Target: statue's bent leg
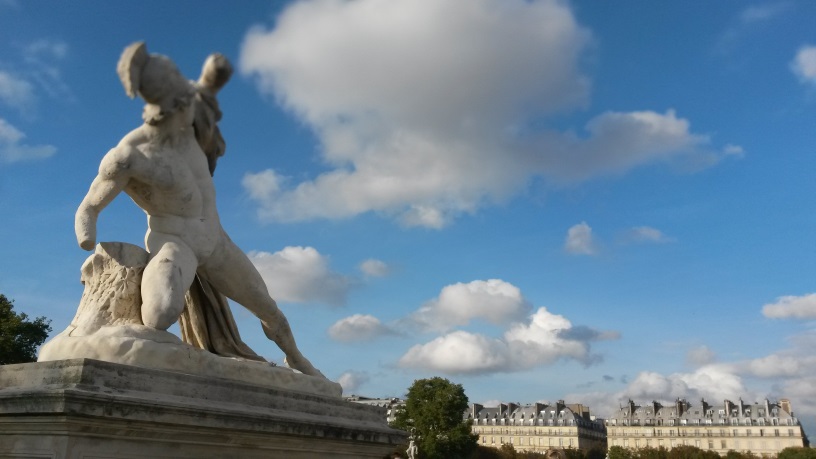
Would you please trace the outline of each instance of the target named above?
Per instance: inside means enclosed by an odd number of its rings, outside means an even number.
[[[174,238],[167,238],[159,245],[155,239],[150,241],[152,251],[158,246],[158,251],[152,254],[143,274],[141,290],[142,296],[142,320],[145,325],[159,329],[166,330],[177,321],[184,308],[184,297],[194,278],[197,266],[197,260],[191,249],[184,243]],[[157,237],[154,232],[151,238]]]
[[[245,307],[260,319],[266,336],[277,344],[286,356],[288,366],[309,375],[324,377],[298,349],[288,321],[269,294],[265,283],[255,267],[244,253],[224,233],[223,240],[215,251],[201,267],[205,276],[221,293]]]

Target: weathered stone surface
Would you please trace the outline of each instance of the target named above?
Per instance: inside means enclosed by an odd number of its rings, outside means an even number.
[[[0,457],[113,458],[169,457],[180,458],[313,458],[318,457],[381,458],[405,440],[405,434],[387,427],[382,409],[346,402],[338,398],[266,387],[262,385],[123,365],[86,359],[0,366]]]

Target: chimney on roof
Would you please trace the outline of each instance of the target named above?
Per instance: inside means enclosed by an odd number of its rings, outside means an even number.
[[[740,396],[739,401],[739,408],[738,406],[739,411],[739,415],[740,417],[744,417],[744,408],[743,401]]]
[[[517,403],[510,402],[507,406],[508,416],[512,414],[519,406],[519,404]]]
[[[483,409],[483,405],[475,403],[474,402],[471,406],[471,417],[476,420],[476,415]]]
[[[791,403],[789,399],[780,399],[779,402],[780,408],[784,411],[791,415],[793,415],[792,407]]]

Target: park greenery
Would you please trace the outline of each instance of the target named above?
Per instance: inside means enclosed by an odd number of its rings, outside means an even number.
[[[0,365],[32,362],[37,360],[37,349],[46,339],[51,331],[50,321],[42,316],[30,321],[26,313],[15,313],[13,301],[0,293]]]
[[[567,459],[615,459],[722,459],[763,459],[758,455],[748,452],[729,451],[724,457],[715,452],[703,450],[693,446],[678,446],[669,450],[662,448],[652,448],[630,449],[612,445],[607,452],[597,449],[586,451],[575,449],[564,449],[562,458]],[[499,449],[481,446],[470,459],[543,459],[551,457],[542,453],[534,452],[516,451],[512,445],[504,444]],[[816,459],[816,449],[810,448],[791,448],[783,449],[775,459]]]
[[[468,409],[468,399],[462,386],[440,377],[415,380],[408,390],[404,408],[397,413],[393,426],[411,433],[418,449],[418,459],[469,459],[477,447],[478,435],[471,433],[471,422],[464,420],[462,414]]]

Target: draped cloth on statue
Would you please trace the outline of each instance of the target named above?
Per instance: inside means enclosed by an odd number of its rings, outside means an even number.
[[[185,307],[179,319],[182,339],[185,343],[208,351],[220,356],[242,358],[247,360],[266,361],[263,357],[259,356],[245,343],[241,339],[226,297],[220,293],[203,277],[197,275],[185,297]]]

